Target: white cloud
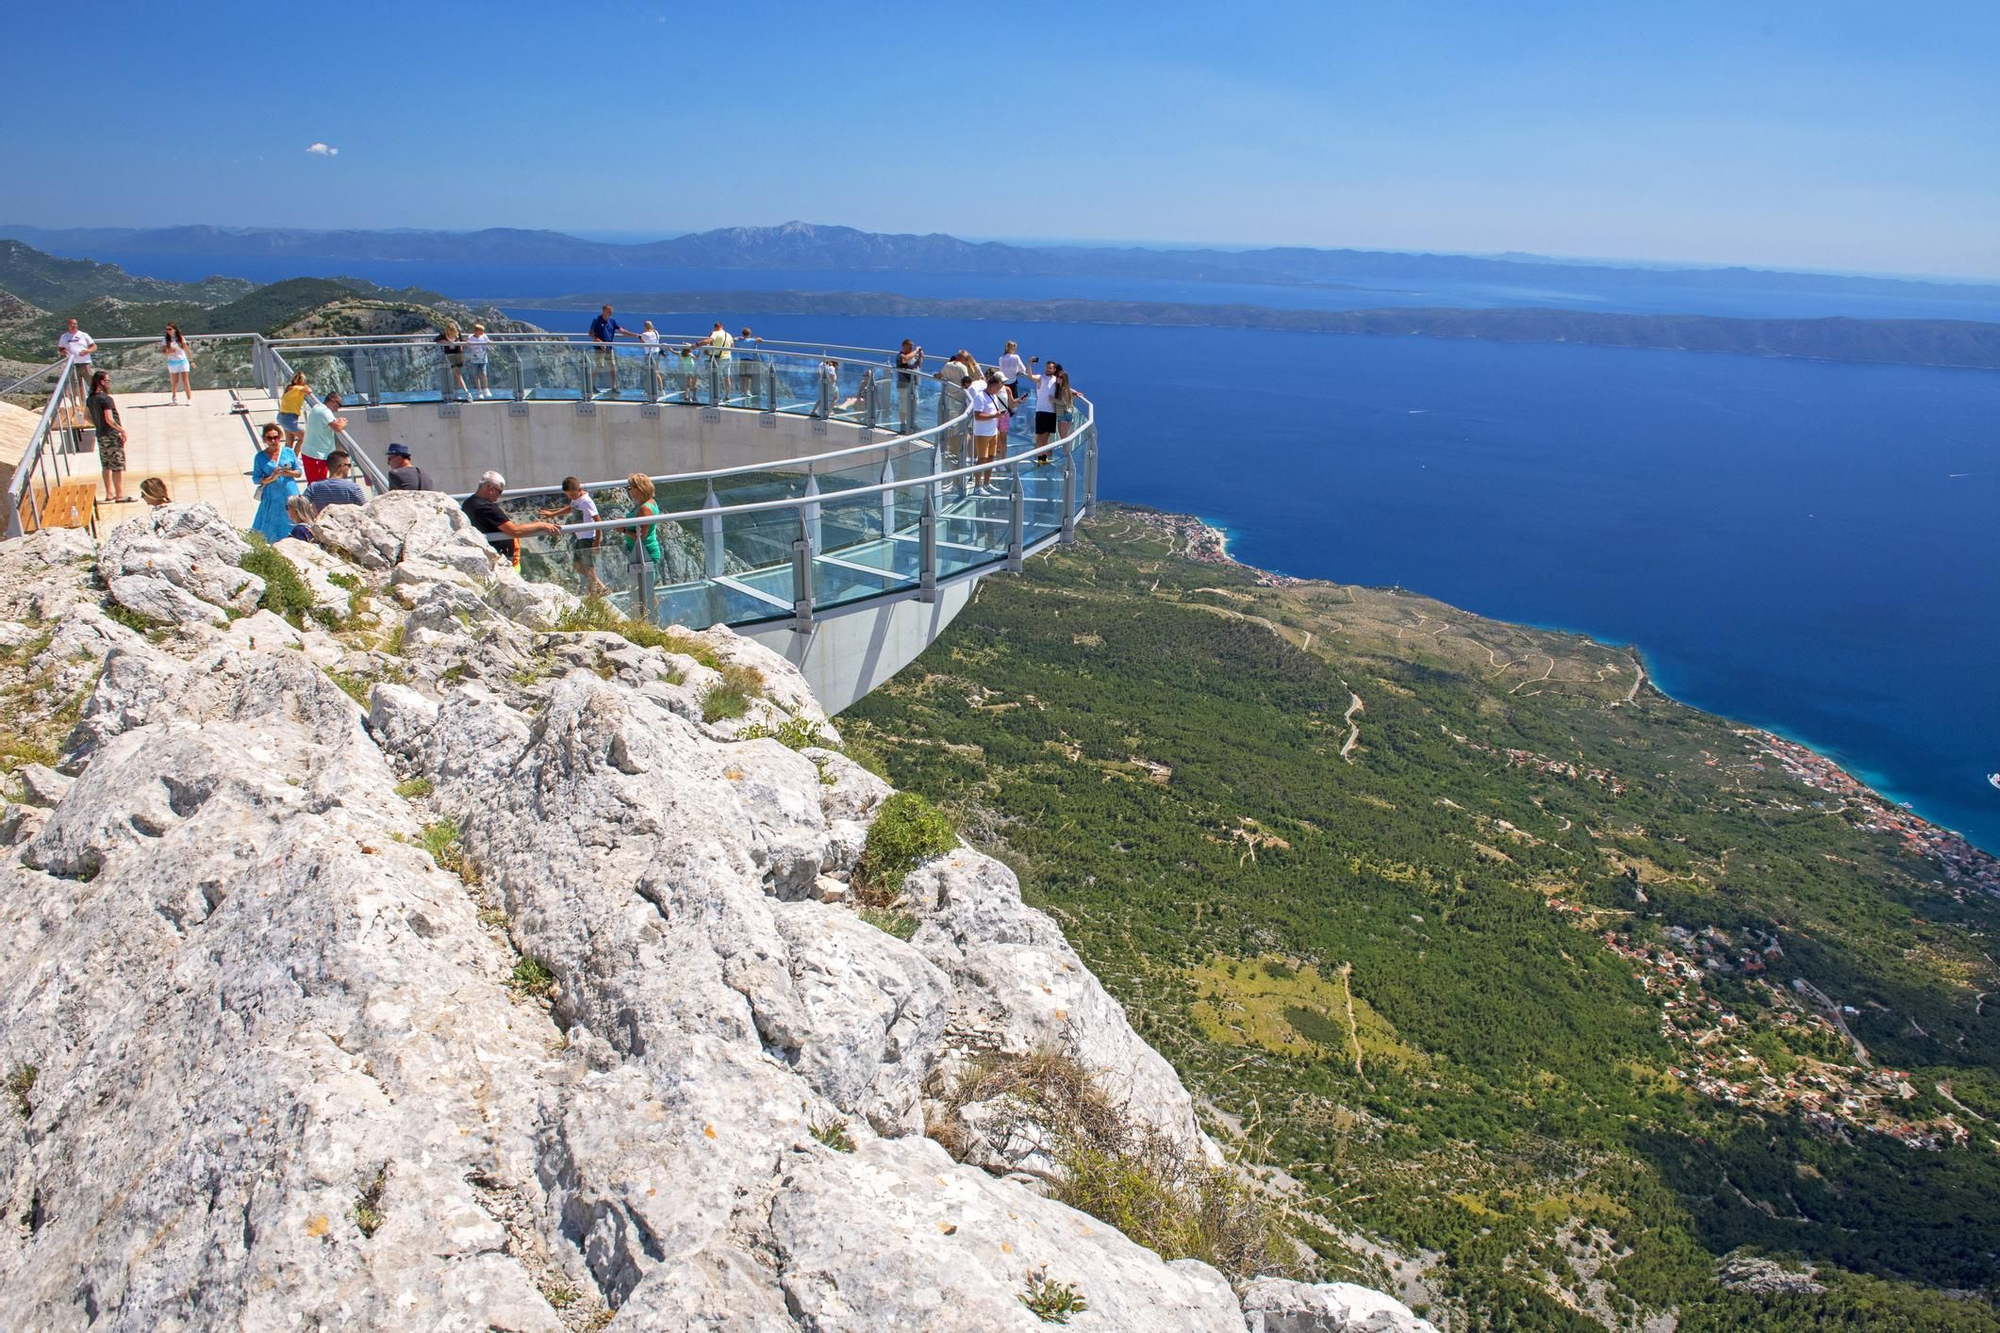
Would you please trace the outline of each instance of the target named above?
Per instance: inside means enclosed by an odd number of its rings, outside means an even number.
[[[310,154],[328,157],[337,156],[339,152],[338,148],[330,146],[322,142],[314,142],[305,151]]]

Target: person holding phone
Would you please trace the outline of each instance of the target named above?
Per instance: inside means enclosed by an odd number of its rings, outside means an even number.
[[[303,472],[295,455],[285,442],[285,431],[274,421],[263,426],[261,450],[253,460],[251,475],[259,503],[251,526],[273,544],[292,535],[293,521],[288,512],[289,501],[299,493]]]

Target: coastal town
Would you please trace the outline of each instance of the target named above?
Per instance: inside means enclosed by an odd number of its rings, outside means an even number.
[[[1851,814],[1858,828],[1895,837],[1907,851],[1937,864],[1948,884],[2000,896],[2000,859],[1977,848],[1957,833],[1928,822],[1860,782],[1833,761],[1804,746],[1761,731],[1746,730],[1738,733],[1758,745],[1762,753],[1777,761],[1787,775],[1808,786],[1839,798],[1843,804],[1829,808]]]

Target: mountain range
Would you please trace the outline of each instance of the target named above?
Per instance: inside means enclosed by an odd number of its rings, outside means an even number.
[[[1166,250],[1139,247],[1037,246],[969,241],[945,234],[895,234],[795,221],[775,226],[731,226],[653,242],[625,244],[588,240],[557,231],[492,228],[466,232],[422,230],[332,230],[190,226],[163,228],[46,228],[0,223],[0,233],[56,253],[215,257],[302,257],[351,261],[446,261],[467,263],[668,267],[1083,275],[1289,285],[1346,286],[1415,280],[1490,281],[1516,285],[1563,282],[1586,270],[1593,285],[1707,288],[1752,286],[1770,291],[1920,296],[1935,299],[1992,300],[1995,289],[1989,285],[1729,267],[1675,268],[1574,263],[1530,255],[1485,256],[1295,247]]]

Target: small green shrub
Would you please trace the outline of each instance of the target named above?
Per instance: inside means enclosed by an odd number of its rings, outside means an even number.
[[[469,667],[461,661],[445,669],[440,676],[441,681],[449,683],[458,683],[463,681],[469,676]]]
[[[869,830],[855,877],[870,904],[887,907],[893,901],[909,871],[923,862],[951,851],[959,842],[947,818],[926,799],[914,793],[899,793],[885,801]]]
[[[809,1128],[809,1132],[816,1141],[837,1152],[850,1153],[854,1151],[854,1143],[845,1120],[835,1119],[826,1121],[815,1121]]]
[[[716,667],[722,678],[702,695],[703,720],[710,723],[747,714],[751,701],[762,694],[765,684],[762,675],[754,668],[731,662],[725,662]]]
[[[339,572],[332,572],[327,575],[328,581],[335,586],[351,593],[357,591],[363,586],[361,580],[357,577]]]
[[[404,655],[407,628],[405,624],[398,623],[387,635],[382,646],[382,650],[389,655],[400,656]]]
[[[5,1088],[19,1116],[24,1120],[31,1118],[33,1107],[30,1096],[38,1075],[37,1067],[33,1065],[24,1065],[17,1068],[5,1081]]]
[[[918,926],[917,918],[908,913],[886,908],[863,906],[858,909],[859,916],[869,924],[882,931],[906,942],[912,938]]]
[[[416,800],[431,795],[434,789],[431,781],[427,778],[418,776],[397,784],[394,790],[395,794],[406,799]]]
[[[774,728],[760,723],[745,728],[737,733],[738,739],[744,740],[765,738],[775,739],[788,748],[798,751],[810,748],[835,748],[820,732],[817,724],[805,717],[794,717]]]
[[[1044,1270],[1038,1269],[1028,1273],[1026,1290],[1018,1298],[1043,1323],[1067,1324],[1071,1315],[1086,1311],[1089,1307],[1080,1292],[1069,1284],[1048,1279]]]
[[[563,1310],[576,1302],[580,1294],[576,1289],[565,1284],[559,1283],[545,1290],[543,1294],[549,1305],[556,1310]]]
[[[1112,1225],[1165,1259],[1198,1258],[1239,1282],[1261,1274],[1289,1274],[1298,1265],[1280,1214],[1229,1168],[1216,1167],[1151,1131],[1140,1129],[1112,1142],[1071,1141],[1060,1155],[1065,1178],[1053,1197]]]
[[[556,984],[555,975],[544,965],[536,959],[524,955],[517,962],[513,971],[511,984],[519,994],[543,999],[552,993]]]
[[[0,733],[0,773],[11,773],[24,765],[32,763],[53,767],[61,758],[54,746],[33,736],[14,733]]]
[[[390,1166],[385,1161],[370,1181],[366,1183],[357,1198],[353,1213],[355,1223],[365,1238],[371,1238],[386,1221],[386,1211],[382,1206],[382,1196],[385,1190]]]
[[[681,630],[657,625],[624,615],[602,597],[585,599],[578,608],[564,616],[556,627],[559,632],[587,632],[594,631],[614,633],[641,647],[656,647],[678,654],[693,657],[703,665],[716,669],[722,668],[720,660],[713,651]]]
[[[313,611],[315,599],[309,587],[294,564],[257,535],[251,536],[251,549],[239,562],[240,567],[264,580],[265,587],[258,606],[280,615],[295,628],[304,628],[304,616]]]

